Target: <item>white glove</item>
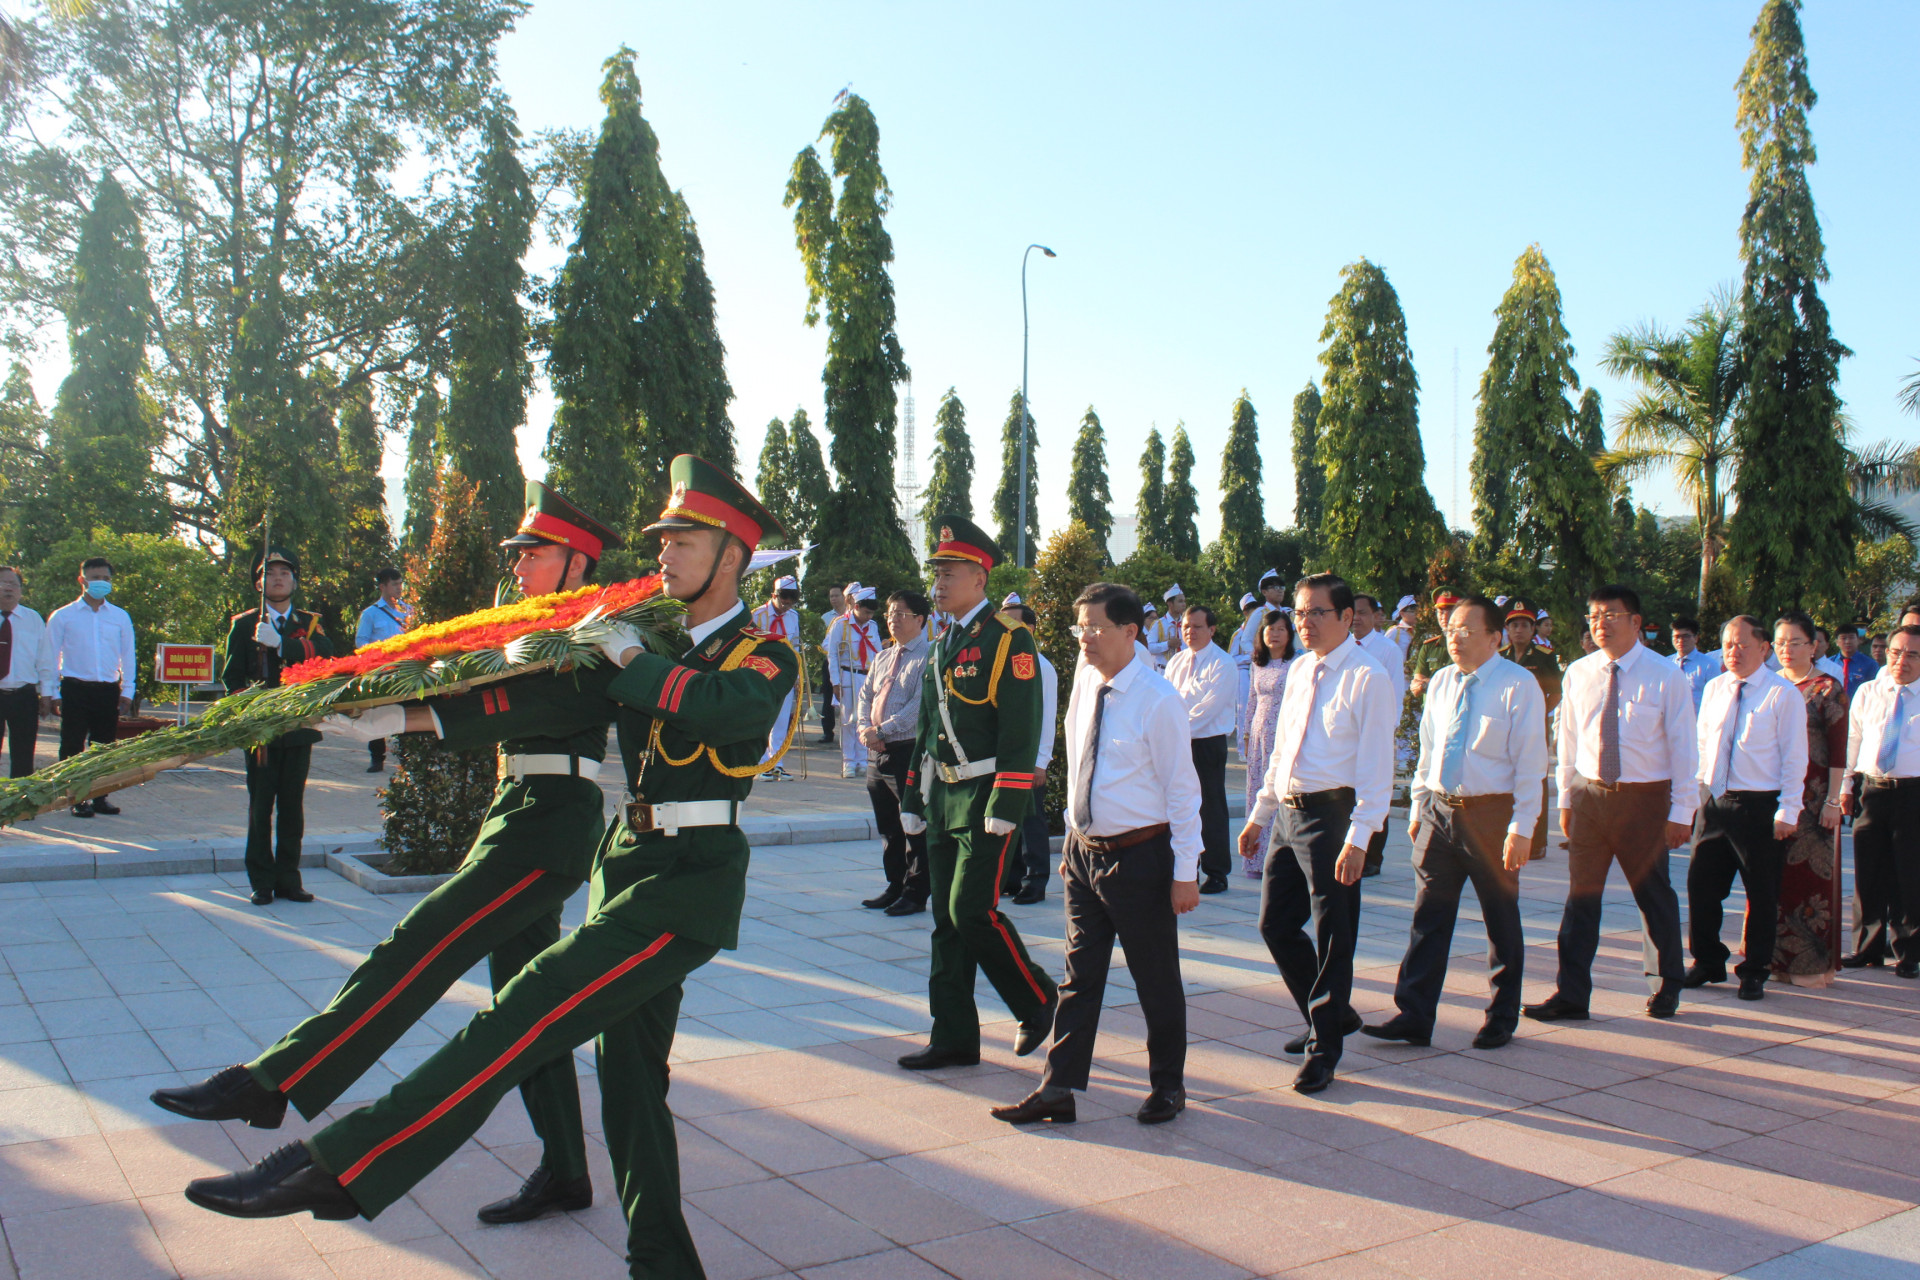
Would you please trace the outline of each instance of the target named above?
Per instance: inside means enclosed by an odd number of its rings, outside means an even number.
[[[263,618],[257,625],[254,635],[255,642],[262,646],[278,650],[282,645],[282,634],[272,621]]]
[[[985,830],[992,835],[1002,836],[1010,834],[1016,830],[1016,824],[1009,820],[988,817],[985,821]]]
[[[401,704],[388,704],[364,710],[357,715],[338,713],[328,715],[319,721],[317,726],[323,734],[366,742],[402,733],[406,726],[406,710]]]
[[[598,643],[599,650],[617,666],[623,668],[631,660],[629,654],[643,647],[639,631],[626,623],[615,623],[608,627],[604,636]]]
[[[903,832],[909,836],[923,834],[926,829],[925,816],[903,812],[898,816]]]

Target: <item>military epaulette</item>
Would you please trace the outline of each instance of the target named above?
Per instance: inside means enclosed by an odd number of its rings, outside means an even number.
[[[737,634],[761,640],[768,640],[777,638],[769,632],[755,626],[743,626]]]
[[[1429,645],[1440,643],[1444,643],[1444,636],[1436,634],[1427,638],[1423,643]]]
[[[1006,611],[1000,611],[995,614],[995,619],[1010,630],[1018,629],[1023,630],[1027,628],[1025,622],[1018,616]]]

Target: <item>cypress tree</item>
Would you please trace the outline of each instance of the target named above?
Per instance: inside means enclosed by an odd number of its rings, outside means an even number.
[[[1590,458],[1596,458],[1607,451],[1604,416],[1601,397],[1596,388],[1588,387],[1583,391],[1575,418],[1575,435],[1582,451]]]
[[[1738,84],[1738,122],[1751,192],[1739,229],[1744,267],[1741,301],[1742,343],[1747,372],[1746,397],[1735,427],[1741,457],[1734,488],[1737,507],[1730,524],[1727,554],[1736,574],[1748,580],[1748,608],[1764,617],[1789,606],[1830,613],[1845,598],[1845,574],[1853,559],[1853,518],[1844,447],[1839,437],[1838,362],[1851,352],[1834,339],[1818,285],[1828,278],[1823,241],[1805,170],[1817,159],[1806,116],[1815,103],[1798,16],[1799,0],[1767,0],[1752,31],[1753,47]]]
[[[1166,448],[1156,426],[1151,428],[1139,463],[1141,480],[1136,506],[1137,544],[1142,548],[1166,549],[1168,540],[1166,478]]]
[[[996,539],[1011,565],[1019,562],[1016,528],[1018,520],[1019,469],[1021,421],[1021,396],[1017,389],[1011,397],[1008,414],[1003,424],[1000,479],[993,496],[993,515],[996,525]],[[1028,424],[1026,530],[1026,560],[1033,561],[1040,545],[1038,512],[1039,490],[1037,455],[1039,439],[1037,421],[1030,418]]]
[[[1263,568],[1261,561],[1266,528],[1256,412],[1244,388],[1233,406],[1233,416],[1221,463],[1221,540],[1224,566],[1229,587],[1243,588],[1256,582]]]
[[[530,241],[535,203],[529,178],[518,156],[518,131],[504,106],[488,117],[487,146],[477,172],[475,204],[458,263],[458,294],[450,336],[453,360],[441,444],[446,464],[475,484],[487,530],[496,542],[516,529],[522,513],[525,479],[517,451],[516,431],[526,420],[526,399],[532,371],[527,357],[527,320],[521,297],[526,278],[521,263]]]
[[[725,349],[717,330],[712,283],[704,265],[704,254],[694,221],[682,203],[680,210],[683,277],[678,293],[661,301],[641,325],[638,357],[645,374],[641,386],[642,430],[639,443],[638,472],[643,491],[640,497],[643,512],[656,513],[666,504],[670,460],[682,452],[694,453],[731,474],[737,466],[733,430],[727,408],[734,394],[724,368]]]
[[[797,542],[803,545],[818,538],[825,509],[831,494],[831,490],[819,441],[812,433],[808,416],[803,408],[796,408],[789,421],[788,431],[790,456],[791,512],[794,523],[790,530]]]
[[[34,391],[28,366],[15,360],[0,391],[0,562],[16,563],[37,561],[46,549],[29,547],[32,520],[50,507],[49,492],[55,477],[47,455],[48,421]]]
[[[814,146],[805,147],[795,159],[786,192],[808,285],[807,324],[816,325],[824,316],[829,330],[827,361],[823,373],[831,461],[837,483],[817,533],[821,546],[818,558],[832,576],[886,585],[916,579],[913,553],[894,503],[896,384],[909,375],[895,327],[894,289],[888,271],[894,248],[883,224],[891,194],[879,161],[879,128],[867,102],[848,93],[822,126],[821,137],[831,139],[832,177],[841,180],[837,194]]]
[[[1083,525],[1093,539],[1104,564],[1110,564],[1109,541],[1113,524],[1111,492],[1107,469],[1104,429],[1093,408],[1089,406],[1075,441],[1068,487],[1069,519]]]
[[[1443,523],[1424,481],[1424,455],[1417,422],[1417,379],[1407,341],[1405,319],[1392,286],[1381,269],[1364,258],[1342,269],[1343,286],[1333,299],[1322,334],[1323,404],[1318,419],[1317,459],[1325,473],[1322,537],[1333,566],[1359,589],[1390,597],[1422,587],[1428,559],[1447,540]]]
[[[380,472],[383,449],[370,386],[364,382],[349,392],[339,429],[340,490],[342,510],[345,520],[342,573],[348,602],[371,590],[373,573],[394,561],[394,545],[385,503],[385,488]]]
[[[758,460],[755,489],[765,507],[792,536],[795,523],[792,478],[793,463],[789,439],[784,423],[777,417],[769,421]]]
[[[1166,550],[1180,561],[1198,561],[1202,550],[1197,524],[1199,506],[1197,490],[1192,479],[1196,460],[1182,421],[1176,424],[1169,459],[1166,505],[1167,533]]]
[[[930,477],[919,516],[927,523],[928,551],[932,550],[938,539],[937,521],[944,516],[952,515],[971,520],[973,516],[972,495],[974,456],[966,426],[964,406],[951,386],[942,398],[935,420],[935,444]]]
[[[401,542],[408,555],[423,555],[433,535],[435,485],[440,463],[438,444],[442,402],[435,384],[430,378],[415,400],[412,410],[403,486],[406,509]]]
[[[1311,536],[1317,535],[1323,519],[1326,476],[1317,458],[1318,421],[1323,399],[1311,379],[1293,401],[1292,434],[1292,461],[1295,485],[1294,525]]]

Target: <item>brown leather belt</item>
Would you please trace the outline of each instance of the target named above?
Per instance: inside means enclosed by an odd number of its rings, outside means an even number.
[[[1623,782],[1608,784],[1581,775],[1577,775],[1585,786],[1604,793],[1634,793],[1656,791],[1671,791],[1671,784],[1670,780],[1662,780],[1643,782]]]
[[[1512,793],[1491,793],[1475,795],[1453,795],[1435,792],[1428,792],[1433,799],[1446,807],[1454,809],[1467,809],[1495,803],[1505,803],[1511,806],[1513,799]]]
[[[1170,834],[1170,824],[1158,823],[1110,837],[1097,837],[1075,832],[1075,837],[1095,853],[1108,854]]]
[[[1338,787],[1311,793],[1296,793],[1283,796],[1281,801],[1285,806],[1298,810],[1339,803],[1355,804],[1356,796],[1355,789],[1351,787]]]
[[[1901,777],[1879,776],[1861,773],[1862,785],[1876,789],[1901,789],[1920,786],[1920,777]]]

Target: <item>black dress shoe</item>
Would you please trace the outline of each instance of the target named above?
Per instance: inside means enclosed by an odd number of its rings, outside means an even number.
[[[1842,956],[1839,962],[1841,967],[1849,969],[1884,966],[1884,957],[1876,955],[1871,956],[1855,953]]]
[[[1334,1078],[1334,1066],[1323,1057],[1316,1054],[1308,1058],[1297,1075],[1292,1087],[1297,1093],[1312,1094],[1324,1091]]]
[[[279,899],[299,903],[312,903],[315,899],[315,895],[303,888],[296,887],[291,889],[282,888],[275,891],[275,896]]]
[[[862,901],[860,905],[867,909],[883,909],[890,906],[901,897],[901,890],[890,886],[879,895]]]
[[[92,802],[92,809],[95,814],[111,816],[117,816],[122,812],[120,808],[110,802],[104,797],[97,797]]]
[[[1383,1024],[1363,1024],[1360,1029],[1363,1034],[1383,1041],[1398,1042],[1418,1047],[1428,1047],[1431,1042],[1431,1033],[1420,1033],[1396,1019]]]
[[[274,899],[274,891],[265,889],[253,891],[250,897],[251,905],[260,906],[270,905]]]
[[[1763,976],[1743,976],[1740,980],[1738,992],[1738,999],[1749,1001],[1757,1001],[1764,998],[1767,979]]]
[[[1896,977],[1904,979],[1914,979],[1920,976],[1920,962],[1910,961],[1903,961],[1896,964],[1894,971]]]
[[[1199,892],[1203,894],[1215,894],[1227,892],[1229,888],[1229,879],[1224,875],[1208,875],[1199,888]]]
[[[1013,905],[1033,905],[1045,901],[1046,893],[1044,886],[1028,881],[1022,885],[1012,898]]]
[[[372,761],[365,772],[372,773],[384,773],[384,761]]]
[[[149,1099],[163,1109],[191,1119],[216,1121],[242,1120],[252,1127],[275,1130],[282,1124],[288,1104],[287,1096],[263,1087],[244,1065],[234,1065],[195,1085],[157,1089]]]
[[[905,897],[901,897],[886,907],[884,914],[888,916],[898,917],[920,913],[926,909],[924,901]]]
[[[1524,1016],[1541,1022],[1570,1021],[1588,1021],[1589,1013],[1587,1007],[1574,1004],[1556,993],[1545,1001],[1536,1004],[1523,1006],[1522,1011]]]
[[[1148,1097],[1135,1114],[1139,1123],[1148,1125],[1164,1123],[1171,1120],[1184,1109],[1186,1102],[1184,1089],[1163,1090],[1155,1089]]]
[[[590,1208],[594,1199],[589,1176],[562,1182],[554,1179],[544,1160],[526,1179],[514,1195],[486,1205],[476,1212],[480,1222],[496,1225],[532,1221],[551,1211],[568,1212]]]
[[[1285,1043],[1282,1050],[1289,1055],[1297,1055],[1304,1052],[1312,1037],[1312,1029],[1310,1025],[1305,1031]],[[1349,1008],[1347,1016],[1343,1022],[1341,1029],[1343,1036],[1358,1034],[1363,1028],[1363,1023],[1358,1013]]]
[[[70,807],[71,817],[91,819],[94,815],[94,808],[91,801],[84,801]]]
[[[1658,1019],[1672,1018],[1677,1012],[1680,996],[1680,988],[1677,984],[1667,983],[1647,1000],[1647,1011],[1649,1016]]]
[[[1714,983],[1726,982],[1728,975],[1725,965],[1710,967],[1697,962],[1689,966],[1682,981],[1682,986],[1691,989]]]
[[[1074,1123],[1077,1119],[1075,1099],[1070,1092],[1066,1097],[1053,1101],[1047,1101],[1037,1089],[1017,1104],[990,1108],[992,1117],[1014,1125],[1026,1125],[1040,1123]]]
[[[1021,1022],[1015,1043],[1015,1055],[1022,1057],[1026,1056],[1045,1043],[1052,1030],[1054,1015],[1059,1003],[1058,993],[1042,1009]]]
[[[280,1217],[308,1210],[321,1220],[348,1220],[362,1215],[359,1207],[339,1181],[314,1163],[307,1145],[297,1142],[279,1149],[245,1171],[198,1179],[189,1183],[184,1194],[193,1204],[229,1216],[243,1218]]]
[[[897,1061],[898,1065],[908,1070],[922,1071],[954,1066],[976,1066],[980,1060],[978,1050],[967,1052],[939,1048],[930,1046],[926,1049],[900,1057]]]
[[[1513,1039],[1514,1029],[1503,1024],[1498,1025],[1489,1023],[1483,1026],[1471,1042],[1474,1049],[1491,1050],[1505,1046]]]

